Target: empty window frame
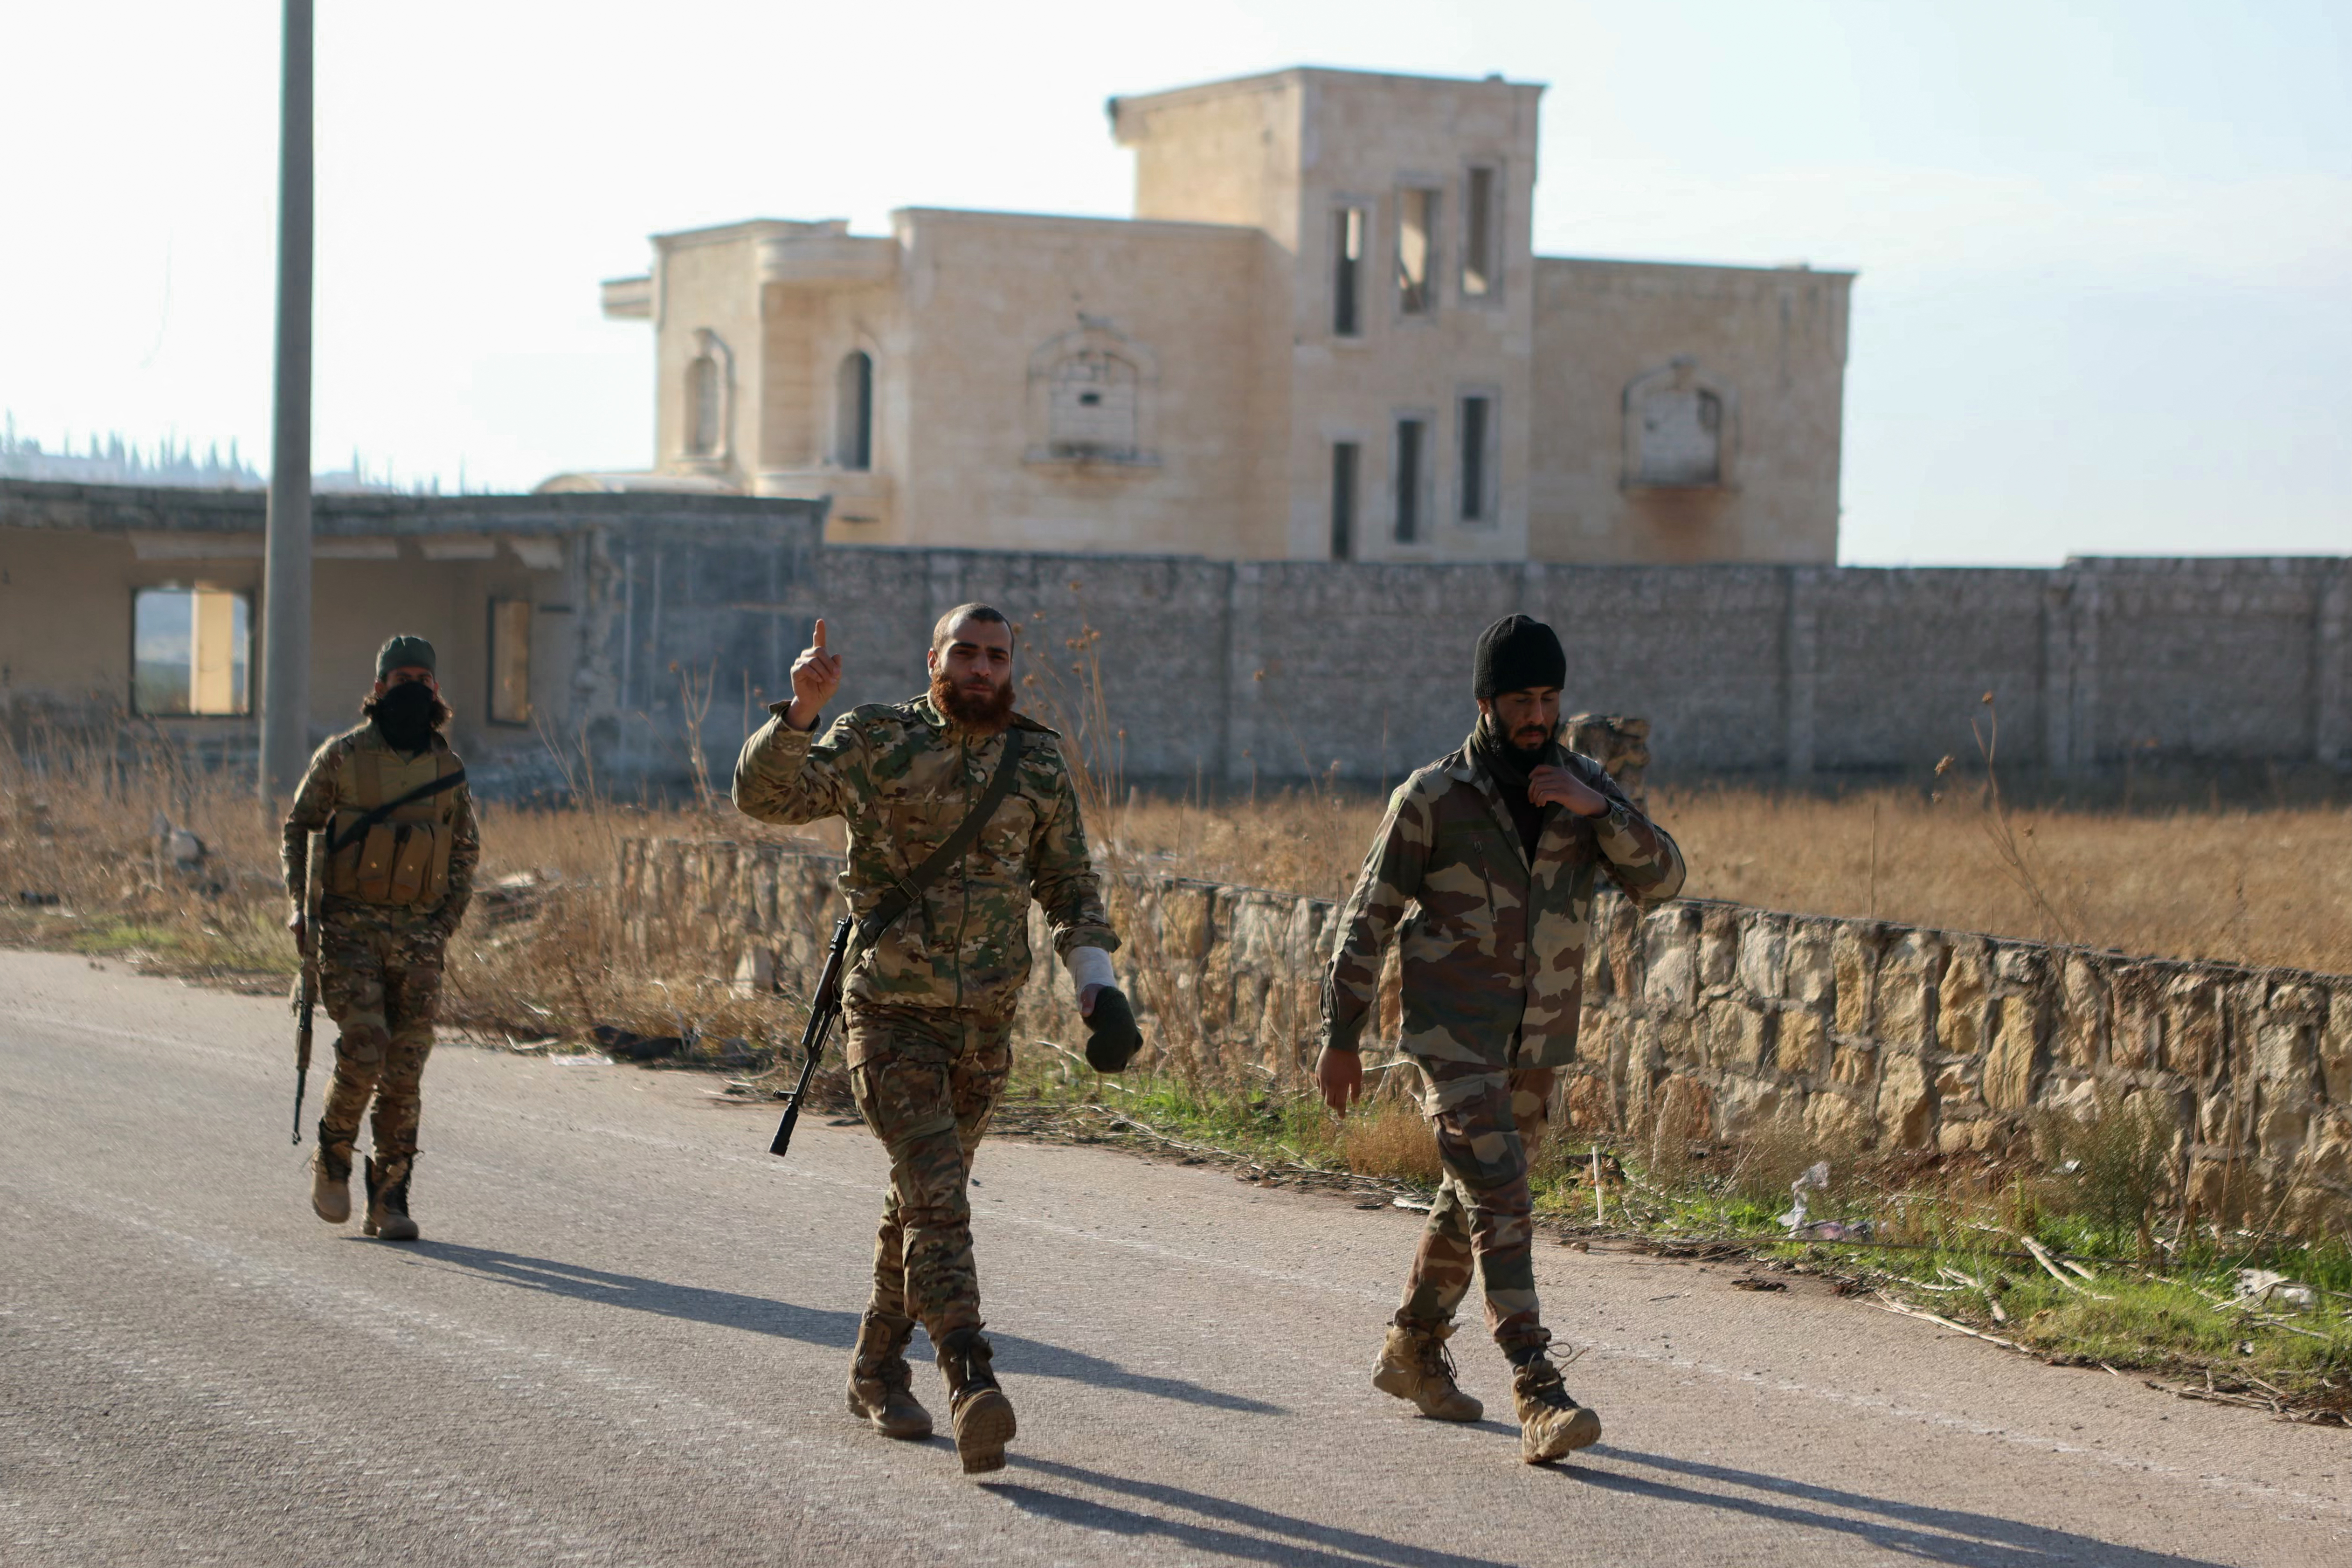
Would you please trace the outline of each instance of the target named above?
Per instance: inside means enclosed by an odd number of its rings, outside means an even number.
[[[697,355],[689,362],[688,370],[688,455],[709,456],[716,455],[719,441],[722,385],[719,366],[716,356],[707,351]]]
[[[1398,543],[1412,544],[1422,537],[1426,504],[1428,419],[1419,415],[1401,416],[1395,423],[1392,468],[1394,538]]]
[[[1406,316],[1432,314],[1435,305],[1433,286],[1438,264],[1438,229],[1442,193],[1434,188],[1407,187],[1398,192],[1397,270],[1399,311]]]
[[[1501,277],[1501,186],[1498,169],[1491,165],[1472,165],[1465,174],[1461,289],[1465,300],[1484,302],[1499,295]]]
[[[1333,268],[1332,277],[1332,331],[1336,337],[1359,338],[1362,332],[1362,292],[1366,262],[1368,212],[1359,205],[1338,208],[1332,214]]]
[[[873,361],[869,354],[858,350],[845,356],[838,368],[836,382],[835,462],[845,470],[864,471],[872,467],[873,436]]]
[[[1496,519],[1497,507],[1496,479],[1498,447],[1497,400],[1492,392],[1465,392],[1458,399],[1456,469],[1458,479],[1458,509],[1460,520],[1466,523],[1486,523]]]
[[[250,606],[242,593],[205,588],[161,587],[137,590],[134,594],[132,707],[142,716],[228,716],[250,713]]]
[[[532,605],[528,600],[492,600],[489,603],[488,646],[489,687],[488,711],[490,723],[522,725],[530,723],[533,716],[530,695],[530,651],[532,633]]]
[[[1351,441],[1333,443],[1330,495],[1331,558],[1343,560],[1352,559],[1357,508],[1360,444]]]
[[[1668,385],[1651,390],[1638,403],[1640,460],[1635,477],[1639,483],[1666,486],[1712,486],[1722,482],[1723,402],[1717,392],[1695,385]]]
[[[1098,349],[1087,349],[1066,356],[1054,365],[1047,391],[1048,449],[1053,457],[1131,462],[1139,456],[1139,394],[1140,377],[1136,364],[1120,355]]]

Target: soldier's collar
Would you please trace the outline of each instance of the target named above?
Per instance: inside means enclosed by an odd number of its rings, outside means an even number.
[[[936,730],[949,727],[950,721],[938,706],[929,694],[927,692],[916,698],[910,706],[918,716]]]

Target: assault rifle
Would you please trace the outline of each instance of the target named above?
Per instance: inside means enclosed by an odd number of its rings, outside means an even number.
[[[323,868],[320,848],[323,835],[314,832],[306,835],[306,865],[300,966],[290,999],[296,1020],[297,1087],[291,1141],[298,1147],[303,1141],[302,1109],[313,1041],[313,1019],[319,987],[319,913]]]
[[[841,981],[856,922],[845,915],[837,920],[816,988],[811,999],[809,1015],[803,1037],[803,1066],[796,1085],[786,1099],[786,1106],[771,1148],[772,1155],[785,1155],[799,1115],[821,1058],[826,1038],[842,1009]]]

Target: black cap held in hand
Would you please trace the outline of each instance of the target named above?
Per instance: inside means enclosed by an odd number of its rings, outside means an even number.
[[[1141,1048],[1142,1040],[1129,1003],[1121,991],[1112,987],[1104,987],[1097,991],[1092,1010],[1084,1019],[1089,1035],[1085,1054],[1089,1064],[1099,1071],[1108,1073],[1122,1071]]]
[[[1519,613],[1497,620],[1482,633],[1476,645],[1473,696],[1484,700],[1504,694],[1538,688],[1564,686],[1567,671],[1564,652],[1556,635],[1549,626]]]

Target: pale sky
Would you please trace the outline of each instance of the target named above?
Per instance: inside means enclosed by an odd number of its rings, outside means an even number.
[[[2071,554],[2352,551],[2352,0],[2054,0],[1400,4],[1389,0],[870,5],[417,3],[370,5],[320,5],[317,463],[520,490],[562,469],[645,467],[651,458],[650,329],[600,318],[597,281],[646,268],[647,234],[758,216],[847,219],[877,234],[892,207],[919,205],[1124,215],[1132,163],[1108,138],[1105,98],[1300,64],[1546,81],[1536,223],[1538,253],[1857,269],[1846,398],[1843,559],[1857,564],[2053,562]],[[229,441],[265,461],[269,426],[278,6],[7,0],[0,31],[0,402],[24,435]]]

